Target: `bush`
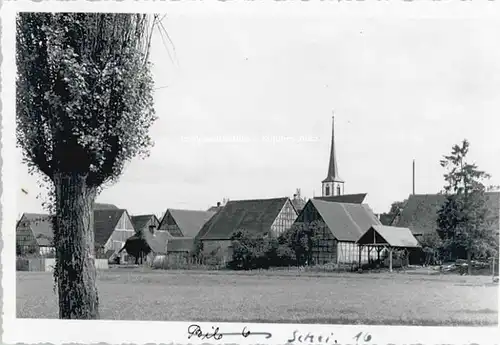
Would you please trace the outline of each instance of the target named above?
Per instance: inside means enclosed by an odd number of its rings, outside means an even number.
[[[228,264],[228,268],[239,270],[262,269],[267,269],[270,267],[288,266],[295,261],[293,251],[285,244],[280,244],[279,239],[271,237],[265,238],[251,234],[244,230],[237,230],[231,236],[233,252],[231,260]]]
[[[434,265],[439,263],[442,259],[444,252],[443,242],[439,236],[437,232],[431,232],[423,235],[419,242],[420,242],[423,251],[425,255],[425,260],[424,265]]]

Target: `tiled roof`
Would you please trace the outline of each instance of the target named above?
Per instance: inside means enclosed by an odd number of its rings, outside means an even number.
[[[405,227],[410,229],[414,235],[419,235],[435,231],[437,230],[437,212],[446,200],[446,196],[441,194],[418,194],[416,195],[410,195],[405,205],[400,213],[395,219],[392,225],[399,227]],[[491,229],[497,231],[500,229],[499,219],[500,217],[500,192],[485,192],[487,204],[490,212]]]
[[[140,231],[144,229],[153,218],[154,220],[154,225],[158,226],[159,222],[157,218],[154,214],[151,214],[147,215],[143,215],[131,216],[131,220],[135,230]],[[148,230],[150,229],[145,229]]]
[[[170,214],[181,231],[184,237],[195,237],[201,229],[206,222],[214,215],[214,212],[203,211],[195,210],[190,210],[168,209],[162,221]],[[161,223],[159,227],[162,227]]]
[[[111,235],[119,219],[126,210],[109,208],[105,209],[98,209],[94,209],[94,234],[95,246],[99,247],[104,245]],[[53,237],[52,222],[51,224],[50,217],[46,214],[37,214],[25,213],[19,223],[22,223],[24,219],[30,221],[30,225],[34,236],[36,238],[39,245],[46,246],[51,245]],[[40,219],[44,219],[41,221],[37,221]]]
[[[117,223],[125,211],[124,209],[95,209],[94,212],[94,222],[95,244],[96,247],[100,247],[104,246],[111,235],[115,229]]]
[[[368,206],[364,204],[355,204],[331,202],[313,199],[309,201],[311,202],[321,216],[323,220],[330,230],[335,238],[340,241],[345,241],[356,242],[372,225],[381,225],[379,220]]]
[[[213,219],[207,229],[203,229],[204,235],[200,238],[206,240],[220,240],[229,239],[234,230],[243,229],[251,233],[258,234],[263,234],[268,232],[277,216],[289,198],[283,196],[282,198],[247,200],[237,200],[229,201],[219,213]]]
[[[152,235],[149,231],[145,231],[143,235],[147,243],[153,252],[157,254],[167,254],[167,244],[169,240],[173,238],[167,231],[156,231]]]
[[[167,248],[167,253],[176,252],[191,252],[194,248],[194,238],[182,237],[174,237],[168,241]]]
[[[223,208],[223,206],[213,206],[211,207],[206,211],[211,212],[216,212]]]
[[[374,225],[369,228],[361,237],[356,243],[363,244],[387,244],[393,247],[407,248],[411,248],[420,247],[420,246],[417,240],[413,235],[409,228],[405,228],[395,227],[379,225]]]
[[[31,229],[36,240],[38,245],[43,246],[51,246],[53,238],[53,231],[51,219],[49,215],[45,214],[25,213],[22,217],[19,223],[21,224],[25,222],[28,222]]]
[[[199,238],[202,239],[208,231],[214,222],[217,216],[222,210],[224,208],[219,208],[210,219],[206,222],[198,233],[195,237],[195,238]]]
[[[366,197],[367,193],[361,193],[357,194],[347,194],[338,196],[322,197],[314,197],[314,199],[325,201],[338,202],[343,203],[347,203],[362,204],[364,201]]]

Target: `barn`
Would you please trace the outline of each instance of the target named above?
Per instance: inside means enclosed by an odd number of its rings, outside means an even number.
[[[296,210],[288,197],[281,198],[246,200],[236,200],[230,201],[202,227],[197,238],[199,238],[203,244],[204,255],[220,255],[223,261],[227,261],[230,254],[231,236],[234,231],[242,229],[254,234],[275,236],[277,237],[282,233],[290,228],[297,216]]]
[[[198,233],[206,222],[211,219],[215,212],[210,211],[190,210],[170,209],[167,210],[158,227],[158,231],[167,231],[174,237],[185,237],[194,238]]]
[[[53,229],[51,219],[48,214],[24,213],[16,225],[16,251],[18,255],[23,255],[30,254],[44,256],[54,256],[53,235]],[[123,213],[124,210],[119,211],[117,206],[110,204],[94,203],[94,220],[96,245],[98,239],[103,242],[102,235],[106,236],[107,231],[103,230],[99,224],[99,229],[97,229],[99,220],[95,217],[100,218],[105,217],[117,212]]]
[[[99,209],[94,211],[94,225],[96,257],[109,259],[114,254],[118,252],[124,245],[127,239],[135,234],[135,229],[128,213],[125,209]],[[127,255],[122,252],[121,262],[128,260]]]
[[[415,194],[409,196],[403,207],[394,219],[391,225],[399,227],[405,227],[409,228],[417,239],[421,238],[424,234],[437,231],[437,213],[446,200],[446,196],[442,194]],[[485,192],[487,206],[489,210],[489,217],[490,231],[500,232],[500,192]]]
[[[366,248],[369,256],[373,248],[377,254],[377,260],[381,260],[380,253],[384,250],[388,251],[389,270],[392,271],[393,267],[393,250],[402,250],[408,254],[408,250],[420,248],[420,245],[409,229],[405,228],[379,225],[372,225],[356,242],[360,247],[360,254],[364,248]],[[404,262],[400,262],[400,265],[407,265],[408,261]]]
[[[310,223],[317,221],[322,222],[325,226],[321,229],[318,237],[313,246],[313,259],[315,264],[335,263],[336,264],[350,264],[359,262],[359,248],[356,242],[372,225],[381,225],[379,220],[369,207],[365,204],[344,203],[315,199],[311,199],[306,204],[304,208],[297,218],[295,223]],[[366,250],[361,253],[361,262],[368,262],[368,251]]]

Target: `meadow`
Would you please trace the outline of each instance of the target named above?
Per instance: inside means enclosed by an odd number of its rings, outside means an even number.
[[[491,277],[438,275],[432,276],[395,273],[365,274],[350,273],[324,274],[275,272],[179,271],[175,270],[167,271],[146,270],[142,269],[114,269],[98,272],[98,284],[101,319],[130,320],[275,322],[298,323],[415,325],[432,325],[489,326],[498,324],[498,285],[491,283]],[[57,318],[57,298],[54,292],[52,274],[47,272],[17,272],[17,318]]]

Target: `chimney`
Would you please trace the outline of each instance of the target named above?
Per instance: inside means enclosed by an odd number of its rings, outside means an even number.
[[[415,195],[415,160],[413,160],[412,175],[412,194]]]
[[[221,206],[221,202],[217,202],[217,207],[220,207]]]

